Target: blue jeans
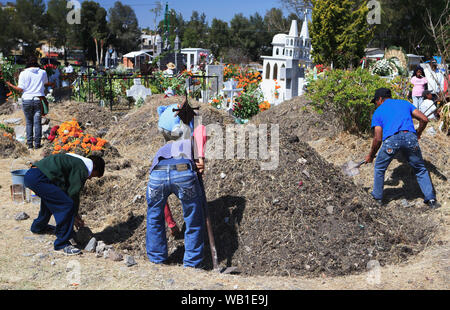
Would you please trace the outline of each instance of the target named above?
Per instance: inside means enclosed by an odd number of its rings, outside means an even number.
[[[146,197],[148,205],[147,216],[146,248],[148,257],[151,262],[159,264],[167,260],[168,256],[168,249],[166,235],[164,215],[164,207],[170,194],[175,194],[180,200],[182,204],[184,220],[186,225],[186,229],[184,237],[185,250],[183,262],[185,267],[192,267],[196,268],[201,267],[204,256],[204,234],[205,222],[203,206],[204,200],[201,188],[196,173],[191,170],[184,171],[168,170],[153,170],[150,175],[147,190]]]
[[[75,210],[72,199],[60,188],[52,183],[38,168],[31,168],[26,172],[24,179],[25,186],[35,192],[41,199],[41,204],[39,214],[37,218],[33,222],[30,230],[34,233],[40,233],[46,229],[51,216],[54,216],[56,223],[56,229],[55,233],[57,238],[54,243],[54,249],[57,250],[61,249],[70,244],[70,240],[73,236],[73,228],[75,216]]]
[[[421,96],[414,96],[412,97],[413,101],[413,104],[416,108],[420,110],[420,107],[424,100],[425,99]]]
[[[413,168],[419,185],[424,196],[425,202],[436,198],[430,177],[424,163],[416,134],[412,132],[400,132],[385,139],[376,159],[374,171],[374,186],[372,196],[376,199],[382,199],[383,195],[384,179],[386,170],[397,152],[402,151],[409,163]]]
[[[33,147],[33,140],[35,147],[39,147],[41,144],[42,131],[41,118],[41,105],[40,100],[23,100],[22,107],[25,116],[26,122],[27,145],[30,147]]]

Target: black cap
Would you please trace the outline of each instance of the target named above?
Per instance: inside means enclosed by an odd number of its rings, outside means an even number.
[[[375,91],[375,93],[374,97],[371,101],[371,103],[375,103],[380,97],[385,98],[390,98],[392,97],[391,90],[387,88],[380,88]]]

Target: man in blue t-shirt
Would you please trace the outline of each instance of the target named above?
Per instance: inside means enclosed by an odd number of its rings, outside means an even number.
[[[372,194],[379,204],[382,204],[384,180],[385,173],[390,163],[398,151],[402,151],[409,163],[414,169],[418,182],[424,196],[424,202],[428,204],[431,208],[437,208],[436,196],[434,190],[429,174],[424,163],[418,141],[428,122],[428,118],[408,101],[404,100],[396,100],[391,98],[391,91],[385,88],[381,88],[376,90],[372,103],[376,104],[377,108],[373,116],[371,125],[374,130],[374,137],[370,152],[365,159],[365,163],[372,163],[381,145],[380,151],[375,162],[374,175],[374,186]],[[416,131],[412,118],[419,120],[419,126]]]

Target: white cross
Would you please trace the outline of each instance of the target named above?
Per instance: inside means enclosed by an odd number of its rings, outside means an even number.
[[[134,97],[136,104],[141,98],[145,100],[146,96],[151,96],[152,94],[151,90],[142,85],[141,84],[141,80],[139,79],[134,79],[134,84],[126,93],[128,98],[129,97]]]

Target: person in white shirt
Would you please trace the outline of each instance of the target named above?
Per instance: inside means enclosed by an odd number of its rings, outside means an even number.
[[[39,68],[37,57],[31,56],[27,61],[25,70],[20,73],[19,77],[18,86],[16,86],[7,81],[9,87],[17,92],[22,93],[22,108],[25,116],[26,122],[27,144],[29,149],[33,149],[33,141],[34,143],[34,148],[37,149],[41,147],[42,128],[41,123],[41,97],[45,97],[45,86],[54,86],[54,83],[49,83],[46,71]]]
[[[63,70],[63,73],[68,74],[70,74],[74,72],[74,70],[72,66],[69,64],[71,63],[65,62],[65,66]]]
[[[426,89],[423,93],[422,97],[425,99],[420,106],[420,111],[429,119],[435,119],[435,112],[437,108],[434,101],[433,100],[433,95],[431,91],[427,90]]]
[[[56,88],[60,88],[60,77],[61,73],[57,65],[56,67],[53,74],[49,77],[49,81],[53,83],[54,83]]]
[[[432,94],[434,100],[437,100],[443,91],[444,89],[444,76],[437,67],[436,63],[432,62],[430,65],[430,70],[427,72],[428,74],[427,78],[428,82],[428,90],[430,90]]]

